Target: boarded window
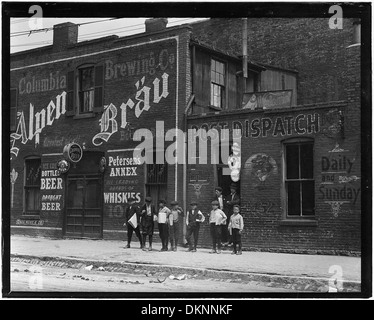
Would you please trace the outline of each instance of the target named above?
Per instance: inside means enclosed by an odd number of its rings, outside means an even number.
[[[24,185],[25,199],[24,214],[39,214],[40,206],[40,198],[41,176],[41,160],[38,158],[31,159],[25,159],[25,181]]]

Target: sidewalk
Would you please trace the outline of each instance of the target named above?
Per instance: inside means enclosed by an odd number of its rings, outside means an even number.
[[[149,269],[183,273],[193,273],[213,277],[218,275],[225,276],[246,277],[255,281],[272,282],[285,285],[302,284],[300,289],[324,291],[328,290],[329,279],[337,272],[329,268],[335,265],[341,267],[343,278],[343,288],[349,291],[359,291],[361,278],[361,257],[292,254],[257,252],[245,252],[241,255],[231,255],[231,250],[226,250],[219,254],[209,254],[209,249],[199,249],[195,252],[188,252],[186,248],[180,246],[177,252],[160,252],[160,243],[154,243],[152,252],[139,250],[139,242],[133,241],[130,249],[125,249],[126,243],[122,241],[74,239],[55,239],[18,236],[11,236],[11,260],[17,257],[25,257],[29,259],[68,261],[72,263],[94,264],[95,267],[106,266],[107,271],[109,266],[143,270]]]

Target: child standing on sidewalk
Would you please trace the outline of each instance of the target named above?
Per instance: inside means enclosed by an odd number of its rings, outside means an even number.
[[[141,211],[142,217],[141,221],[143,241],[143,250],[145,251],[146,238],[149,237],[149,251],[152,251],[152,244],[154,229],[154,223],[157,219],[157,215],[155,207],[152,203],[152,198],[148,196],[148,197],[145,198],[145,204],[142,206]]]
[[[220,254],[221,252],[221,225],[225,223],[227,219],[227,218],[225,214],[222,210],[217,207],[219,207],[219,203],[217,200],[213,200],[211,204],[212,204],[212,210],[209,216],[210,230],[213,246],[212,251],[209,253],[215,253]]]
[[[159,200],[158,224],[159,234],[161,239],[162,245],[162,249],[159,251],[168,251],[168,222],[169,216],[171,212],[169,208],[166,207],[166,201],[164,200]]]
[[[169,216],[169,237],[171,245],[171,250],[173,251],[177,251],[178,240],[180,232],[180,218],[183,213],[183,209],[178,206],[178,202],[176,201],[172,201],[171,204],[171,213]]]
[[[198,241],[198,237],[200,226],[200,224],[204,222],[205,218],[201,211],[197,209],[197,202],[193,201],[192,201],[190,205],[191,205],[191,209],[187,211],[186,217],[187,233],[186,238],[189,245],[189,249],[188,251],[196,252],[197,243]],[[194,240],[192,242],[192,236]]]
[[[230,222],[228,228],[233,241],[233,249],[232,254],[242,255],[242,251],[241,234],[244,227],[244,223],[242,215],[240,213],[240,206],[238,205],[234,205],[233,208],[233,214],[230,218]],[[238,246],[238,252],[237,249],[237,244]]]

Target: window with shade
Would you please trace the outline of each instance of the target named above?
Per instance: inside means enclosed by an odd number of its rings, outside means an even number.
[[[104,103],[104,69],[103,65],[90,65],[86,64],[81,66],[75,70],[69,71],[67,75],[67,99],[66,116],[85,117],[90,116],[103,111]]]
[[[33,215],[38,215],[40,212],[40,198],[41,176],[41,162],[40,158],[30,158],[25,160],[25,165],[24,200],[24,214]]]
[[[224,108],[225,102],[225,64],[214,59],[211,59],[211,94],[210,105],[219,108]]]
[[[314,164],[314,159],[313,152],[314,142],[311,140],[291,140],[288,142],[284,143],[284,159],[285,167],[284,182],[286,194],[287,206],[287,218],[308,217],[314,217],[315,211],[315,185],[313,168]]]

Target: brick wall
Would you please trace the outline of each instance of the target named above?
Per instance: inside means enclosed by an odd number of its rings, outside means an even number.
[[[267,112],[240,112],[218,116],[190,117],[188,127],[199,128],[219,122],[232,130],[234,121],[243,123],[245,133],[241,140],[241,167],[240,182],[241,198],[241,213],[243,214],[245,226],[242,237],[244,249],[283,252],[334,254],[360,254],[361,220],[361,197],[360,180],[361,176],[360,151],[357,147],[358,138],[346,128],[346,138],[341,139],[332,128],[336,119],[333,115],[338,115],[340,110],[345,115],[349,108],[347,104],[337,104],[330,106],[323,106],[312,108],[296,108],[291,110]],[[286,207],[283,180],[283,141],[292,138],[312,138],[314,142],[314,158],[313,167],[315,183],[315,215],[313,223],[300,223],[286,217]],[[211,210],[210,203],[214,196],[214,188],[217,184],[214,164],[201,164],[188,167],[207,172],[207,184],[202,185],[198,200],[200,209],[206,214]],[[262,181],[256,176],[251,166],[251,159],[258,154],[271,157],[273,168],[268,177]],[[263,124],[263,120],[272,122],[272,128],[265,135],[263,129],[259,136],[252,128],[253,120]],[[292,128],[296,126],[296,118],[301,115],[303,120],[299,123],[305,130],[288,132],[286,117],[292,117],[290,121]],[[210,244],[209,226],[206,222],[201,231],[201,242],[206,245]],[[274,129],[282,120],[285,124],[285,132],[278,132]],[[189,185],[189,199],[197,199],[192,185]],[[332,162],[341,165],[330,170]],[[318,119],[318,125],[314,126],[308,125]],[[335,148],[338,141],[340,148]],[[246,121],[251,124],[245,127]],[[349,161],[353,165],[348,168]],[[347,181],[347,177],[353,180]]]
[[[63,147],[70,142],[77,142],[88,151],[105,151],[108,162],[108,155],[128,157],[132,149],[139,145],[141,141],[131,141],[128,126],[134,131],[141,128],[150,129],[154,134],[156,121],[164,121],[164,133],[176,126],[176,117],[178,127],[183,127],[183,114],[187,101],[186,87],[190,86],[186,79],[189,68],[187,53],[189,36],[186,27],[153,35],[142,35],[138,37],[131,37],[125,41],[121,39],[117,42],[112,39],[73,46],[64,51],[57,52],[48,48],[12,56],[11,88],[18,88],[18,111],[23,113],[25,121],[25,137],[31,139],[22,143],[22,138],[16,139],[14,147],[18,149],[18,155],[12,154],[11,167],[19,174],[14,186],[14,204],[11,210],[11,218],[12,232],[33,235],[62,236],[65,193],[62,199],[62,210],[57,212],[41,212],[39,217],[24,217],[23,210],[24,158],[30,156],[42,157],[42,164],[46,162],[45,154],[53,154],[53,160],[48,156],[48,161],[56,162],[62,158]],[[104,105],[113,105],[117,113],[116,118],[110,112],[107,116],[116,120],[118,131],[105,140],[92,138],[101,131],[101,120],[103,113],[99,113],[90,118],[78,119],[62,114],[59,119],[53,118],[53,125],[46,125],[39,133],[39,143],[36,143],[36,136],[29,136],[30,120],[30,103],[33,107],[35,133],[35,113],[43,111],[48,118],[48,105],[52,102],[57,106],[57,96],[67,91],[66,84],[67,72],[87,63],[103,64],[105,76]],[[103,220],[104,238],[124,238],[124,211],[126,204],[104,204]],[[181,184],[183,172],[179,164],[176,177],[175,165],[168,168],[168,191],[167,198],[169,202],[175,199],[182,201],[183,189]],[[155,103],[153,94],[155,77],[160,80],[159,86],[161,94],[163,87],[163,73],[168,73],[168,96]],[[145,106],[141,102],[137,108],[136,103],[145,98],[145,92],[139,92],[138,101],[135,93],[143,88],[142,76],[145,76],[144,85],[150,87],[150,108],[136,117],[135,110],[141,111]],[[139,190],[142,204],[145,196],[145,165],[137,167],[139,175],[133,188]],[[134,74],[121,73],[121,65],[134,62]],[[127,107],[126,119],[124,119],[121,106],[131,98],[135,104],[132,108]],[[103,191],[112,191],[104,183],[110,179],[109,166],[104,174]],[[148,71],[153,67],[154,71],[144,72],[143,60],[147,60]],[[39,225],[30,226],[30,220],[39,221]],[[113,127],[111,122],[105,131],[110,133]],[[109,154],[107,150],[128,150]],[[125,120],[129,123],[126,128],[120,127]],[[174,141],[165,142],[166,149]],[[50,106],[54,118],[57,112]],[[175,185],[177,181],[178,189],[175,198]]]
[[[346,100],[345,81],[348,60],[346,47],[352,44],[353,26],[353,19],[344,18],[344,29],[329,29],[328,18],[294,18],[290,19],[282,18],[248,18],[248,54],[249,60],[298,71],[298,105],[330,101]],[[208,43],[220,49],[238,55],[242,54],[242,41],[241,37],[242,19],[211,19],[211,20],[193,25],[193,35],[200,40]]]

